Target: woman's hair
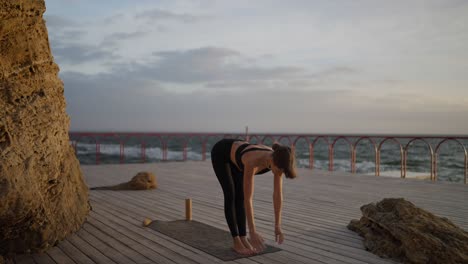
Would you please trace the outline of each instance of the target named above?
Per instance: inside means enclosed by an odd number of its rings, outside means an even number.
[[[282,169],[286,177],[291,179],[296,178],[295,156],[292,152],[290,147],[281,145],[277,143],[274,143],[272,147],[273,151],[274,149],[273,156],[273,162],[278,168]]]

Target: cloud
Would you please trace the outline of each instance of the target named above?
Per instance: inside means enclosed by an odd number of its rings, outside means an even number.
[[[182,14],[174,13],[169,11],[158,9],[157,8],[137,13],[134,18],[141,19],[142,19],[154,21],[176,21],[185,23],[189,23],[196,22],[205,18],[201,16],[197,16],[189,14]]]
[[[91,61],[98,61],[107,63],[111,67],[110,72],[121,76],[130,76],[143,80],[149,80],[162,83],[178,84],[182,87],[195,86],[208,89],[237,89],[241,91],[252,89],[260,90],[285,89],[303,90],[313,88],[327,87],[328,78],[354,74],[357,70],[349,67],[339,66],[324,69],[315,73],[311,73],[304,68],[292,66],[257,66],[251,63],[252,59],[244,56],[239,52],[231,49],[218,47],[203,47],[194,49],[161,51],[155,52],[145,62],[117,62],[120,58],[109,50],[90,45],[58,43],[53,49],[59,63],[66,63],[74,65]],[[134,36],[134,34],[115,34],[111,39],[125,38]]]
[[[44,17],[48,28],[52,28],[55,30],[64,28],[69,27],[73,27],[78,25],[77,23],[72,20],[68,19],[58,15],[49,14],[45,14]]]
[[[68,41],[73,40],[77,40],[81,39],[85,36],[87,32],[84,30],[77,29],[75,30],[65,30],[62,32],[58,34],[60,35],[53,37],[56,38],[60,38],[68,40]]]
[[[103,19],[103,23],[106,24],[111,24],[119,21],[124,19],[125,17],[125,15],[121,13],[117,13],[119,14],[112,15]]]
[[[153,53],[154,60],[146,64],[120,65],[120,67],[131,69],[132,73],[151,78],[164,82],[183,83],[202,83],[216,81],[255,80],[284,78],[290,76],[302,73],[304,70],[298,67],[287,67],[282,66],[274,67],[259,67],[247,65],[243,65],[244,57],[237,51],[225,48],[213,47],[202,47],[202,48],[174,51],[162,51]]]
[[[57,61],[59,65],[62,63],[74,65],[80,64],[82,63],[95,61],[98,62],[104,62],[108,60],[114,60],[120,57],[116,55],[111,51],[109,51],[99,46],[95,46],[83,44],[65,44],[53,42],[52,49],[53,54]]]
[[[101,45],[108,46],[114,46],[118,45],[120,41],[122,41],[134,39],[142,37],[148,34],[150,32],[139,31],[135,31],[137,32],[119,32],[113,33],[105,37]]]
[[[358,72],[357,69],[349,67],[343,66],[336,66],[338,67],[333,67],[320,72],[315,75],[320,76],[331,76],[338,75],[353,74]]]

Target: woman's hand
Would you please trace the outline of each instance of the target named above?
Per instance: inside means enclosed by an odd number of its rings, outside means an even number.
[[[263,237],[258,233],[254,232],[252,233],[251,231],[250,236],[250,238],[249,239],[251,244],[254,248],[257,253],[261,252],[266,248],[265,246]]]
[[[284,233],[283,235],[282,231],[280,227],[276,227],[278,228],[275,228],[275,240],[278,244],[282,244],[284,240]]]

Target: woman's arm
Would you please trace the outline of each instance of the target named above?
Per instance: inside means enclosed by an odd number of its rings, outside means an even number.
[[[253,201],[254,179],[254,169],[249,166],[245,166],[243,175],[244,179],[243,178],[244,203],[247,221],[248,229],[249,227],[249,232],[255,232],[254,212],[253,211]]]
[[[277,174],[275,175],[274,176],[274,183],[273,200],[275,216],[275,228],[277,227],[281,227],[281,221],[282,203],[283,199],[282,188],[282,174]]]
[[[274,184],[273,199],[275,218],[275,240],[280,244],[283,242],[284,238],[281,228],[281,224],[282,204],[283,199],[282,188],[282,174],[275,174],[274,177]]]
[[[255,224],[254,220],[253,203],[254,177],[255,172],[256,172],[254,168],[250,166],[245,166],[244,169],[244,204],[249,232],[250,241],[256,252],[262,252],[265,248],[264,240],[262,236],[256,232]]]

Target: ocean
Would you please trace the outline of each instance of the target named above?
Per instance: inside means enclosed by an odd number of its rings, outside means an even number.
[[[116,137],[95,136],[100,142],[99,164],[120,164],[120,141],[124,140],[124,163],[143,163],[141,141],[145,146],[145,162],[163,162],[163,149],[162,144],[156,137],[146,136],[137,137],[120,135]],[[449,140],[442,144],[437,154],[437,170],[438,180],[463,183],[464,179],[465,156],[463,147],[454,141]],[[203,156],[202,143],[198,137],[190,137],[186,135],[179,135],[171,138],[163,136],[167,143],[167,161],[184,161],[184,142],[187,142],[186,156],[188,160],[202,160]],[[407,159],[407,177],[426,178],[430,176],[430,165],[431,157],[429,148],[423,141],[417,140],[409,145]],[[380,157],[381,157],[380,176],[400,177],[400,146],[389,140],[382,145]],[[369,140],[361,140],[356,149],[356,173],[375,175],[375,152]],[[96,164],[96,148],[95,139],[90,137],[80,137],[72,132],[69,139],[76,144],[76,154],[81,164]],[[335,171],[351,172],[351,150],[349,145],[345,140],[341,139],[335,144],[333,166]],[[314,146],[314,169],[328,170],[329,163],[328,154],[328,144],[320,138]],[[300,139],[297,143],[295,148],[297,167],[309,168],[309,148],[305,139]],[[205,156],[209,161],[211,148],[224,135],[210,137],[207,141]],[[431,145],[434,151],[443,138],[426,138],[425,140]],[[403,147],[413,138],[398,138]],[[457,139],[466,147],[468,142],[466,137]],[[267,138],[263,144],[272,146],[273,139]],[[333,142],[337,137],[327,135],[328,142]],[[348,136],[348,140],[353,143],[359,138]],[[374,137],[377,146],[384,138]],[[279,142],[289,146],[288,140],[284,138]],[[257,142],[255,137],[250,140],[251,144]],[[308,140],[313,141],[316,137],[310,136]]]

